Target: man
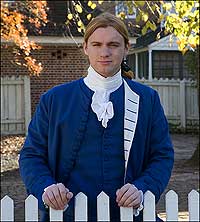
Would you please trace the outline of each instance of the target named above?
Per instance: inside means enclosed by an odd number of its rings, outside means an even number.
[[[88,196],[89,221],[96,221],[96,198],[102,190],[110,196],[111,221],[119,221],[119,207],[133,207],[135,211],[135,220],[142,221],[142,213],[138,214],[142,208],[143,194],[148,190],[154,193],[157,203],[169,180],[173,164],[173,150],[169,135],[167,122],[157,92],[150,88],[129,79],[130,75],[124,68],[123,59],[127,56],[129,45],[128,33],[123,21],[110,14],[104,13],[92,20],[86,29],[83,47],[85,53],[88,57],[90,64],[86,77],[72,82],[55,87],[42,95],[35,114],[30,124],[27,137],[23,148],[20,154],[20,171],[28,191],[38,198],[39,206],[43,213],[43,221],[48,221],[48,211],[44,209],[46,205],[55,209],[64,209],[64,220],[73,220],[74,196],[81,191]]]

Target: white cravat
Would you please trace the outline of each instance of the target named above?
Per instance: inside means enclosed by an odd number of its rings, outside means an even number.
[[[88,75],[84,78],[84,82],[94,93],[92,99],[91,107],[94,113],[96,113],[97,117],[99,121],[102,121],[102,126],[106,128],[107,126],[107,122],[114,116],[114,112],[113,105],[111,101],[109,101],[110,95],[110,93],[114,92],[116,90],[121,86],[122,83],[121,68],[118,73],[111,77],[107,77],[107,78],[102,76],[98,73],[90,66],[88,69]]]

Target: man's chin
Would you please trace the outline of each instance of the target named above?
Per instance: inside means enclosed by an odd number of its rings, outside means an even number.
[[[105,69],[107,70],[103,69],[105,70],[101,70],[97,72],[102,76],[106,77],[110,77],[116,74],[116,72],[111,70]]]

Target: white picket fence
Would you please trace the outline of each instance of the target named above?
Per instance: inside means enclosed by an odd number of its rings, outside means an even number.
[[[178,195],[171,189],[166,195],[166,221],[178,221]],[[156,213],[155,198],[153,194],[148,190],[144,195],[143,221],[155,221]],[[97,198],[97,221],[110,221],[109,204],[109,197],[102,191]],[[75,221],[87,221],[87,196],[82,193],[78,193],[75,198]],[[188,195],[188,201],[189,221],[199,221],[199,193],[193,189]],[[30,195],[25,200],[25,221],[38,221],[38,201],[34,196]],[[14,202],[9,196],[5,196],[1,201],[1,221],[14,221]],[[120,212],[121,221],[133,221],[133,209],[121,207]],[[50,209],[50,221],[63,221],[63,210],[58,210]]]
[[[1,134],[7,135],[16,134],[24,134],[27,130],[31,117],[31,107],[30,84],[30,77],[28,76],[24,76],[20,75],[18,76],[12,75],[14,76],[5,76],[1,77]]]
[[[157,79],[155,78],[151,81],[143,79],[136,79],[136,81],[143,83],[157,90],[159,94],[165,113],[170,124],[176,127],[183,129],[189,129],[193,130],[198,129],[199,125],[199,116],[197,87],[197,83],[198,82],[184,79],[183,80],[167,79]],[[30,77],[26,76],[2,76],[1,79],[1,134],[24,134],[27,130],[28,125],[31,118],[31,105],[30,82]]]
[[[136,81],[140,82],[149,86],[155,89],[158,93],[160,97],[161,103],[163,105],[164,111],[169,123],[173,126],[180,129],[185,130],[185,129],[192,130],[198,129],[199,125],[199,116],[198,99],[198,95],[197,82],[192,80],[182,79],[184,80],[176,79],[161,79],[163,78],[158,79],[154,78],[152,81],[144,79],[137,79]]]

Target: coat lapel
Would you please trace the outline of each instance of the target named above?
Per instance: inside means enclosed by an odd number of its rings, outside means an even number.
[[[128,160],[130,151],[135,133],[138,118],[139,102],[139,95],[138,95],[133,91],[130,88],[125,80],[124,79],[125,97],[125,104],[124,109],[125,107],[124,118],[124,149],[125,165],[125,169],[127,169]]]

